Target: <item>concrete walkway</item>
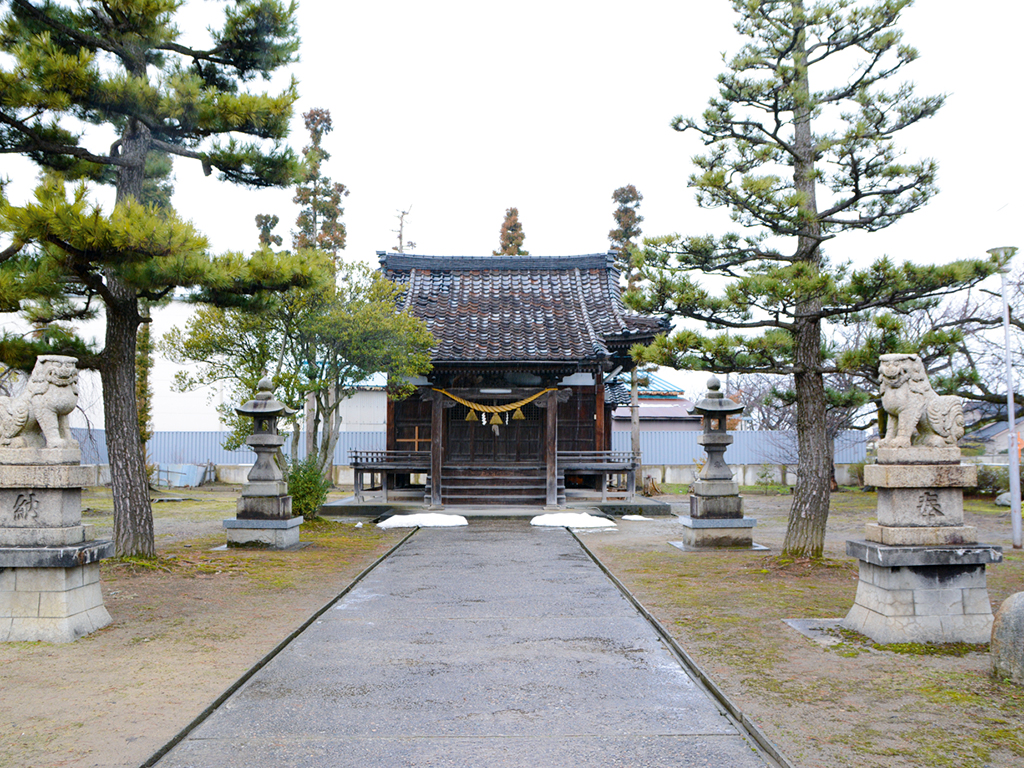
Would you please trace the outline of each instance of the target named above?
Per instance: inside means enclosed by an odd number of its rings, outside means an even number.
[[[681,666],[654,631],[565,530],[530,527],[526,521],[481,521],[462,528],[422,529],[299,636],[158,763],[161,768],[451,766],[474,768],[523,765],[531,768],[705,766],[736,768],[770,765]]]

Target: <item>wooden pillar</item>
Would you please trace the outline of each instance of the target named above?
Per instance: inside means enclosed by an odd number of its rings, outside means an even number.
[[[631,372],[631,401],[630,409],[631,419],[631,446],[634,460],[637,468],[631,472],[632,478],[632,487],[634,490],[638,482],[642,485],[642,466],[640,462],[641,455],[639,402],[638,395],[639,391],[638,376],[638,368],[634,367]],[[629,489],[629,497],[631,501],[633,491]]]
[[[605,424],[605,389],[603,372],[599,369],[595,374],[595,451],[604,451],[609,449],[606,445]]]
[[[389,397],[386,401],[386,450],[396,450],[398,447],[397,443],[396,406],[396,402]]]
[[[558,394],[557,390],[552,390],[547,394],[546,413],[545,446],[546,476],[546,506],[553,507],[558,506],[557,471],[557,450],[558,438],[557,434]]]
[[[431,507],[442,507],[441,489],[443,457],[443,437],[444,405],[440,396],[435,396],[431,401],[431,436],[430,491]]]

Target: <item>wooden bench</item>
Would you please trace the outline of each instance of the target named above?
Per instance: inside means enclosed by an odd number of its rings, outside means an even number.
[[[376,490],[373,475],[380,475],[380,487],[384,501],[388,502],[388,474],[407,473],[411,474],[430,471],[430,453],[425,451],[369,450],[351,450],[350,455],[350,462],[353,472],[354,495],[357,501],[362,502],[364,490]],[[364,484],[364,476],[369,475],[369,489]]]
[[[639,465],[638,459],[632,452],[620,451],[558,451],[557,457],[559,475],[571,474],[600,476],[602,503],[608,499],[608,476],[626,474],[626,492],[614,492],[610,495],[632,501],[635,495],[635,472]]]

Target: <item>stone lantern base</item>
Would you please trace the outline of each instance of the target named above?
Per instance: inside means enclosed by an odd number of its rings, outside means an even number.
[[[679,517],[683,528],[683,542],[687,547],[700,548],[753,548],[753,530],[757,519],[748,517],[716,519],[708,518]]]
[[[275,549],[287,549],[299,545],[300,526],[305,518],[300,516],[284,519],[225,519],[223,525],[227,532],[227,547],[263,547]]]

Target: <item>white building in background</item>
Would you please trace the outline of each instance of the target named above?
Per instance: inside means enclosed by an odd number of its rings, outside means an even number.
[[[156,352],[151,377],[153,395],[152,422],[153,432],[218,432],[225,429],[218,416],[217,406],[224,402],[226,387],[213,385],[186,392],[174,390],[174,378],[177,372],[190,368],[172,362]],[[384,431],[386,424],[386,396],[383,377],[374,377],[341,407],[343,429],[349,431]],[[81,371],[79,408],[71,417],[71,427],[104,429],[102,392],[99,373],[94,371]],[[165,306],[153,309],[152,332],[155,345],[174,327],[183,329],[196,306],[178,299]],[[102,318],[81,326],[81,335],[102,341],[104,329]]]

